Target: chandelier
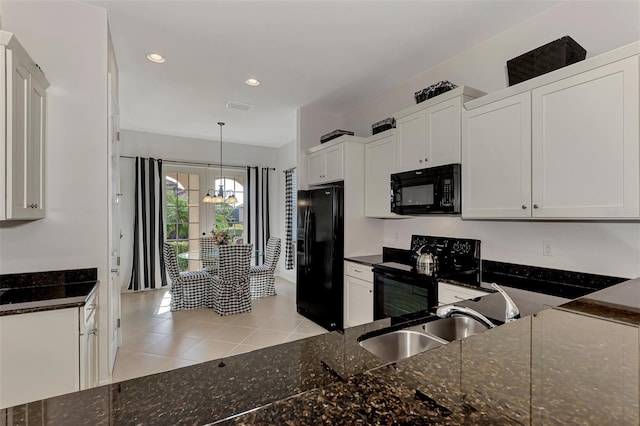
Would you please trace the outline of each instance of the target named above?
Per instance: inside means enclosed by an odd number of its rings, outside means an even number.
[[[213,189],[209,189],[205,195],[202,200],[203,203],[223,203],[234,204],[238,202],[232,190],[227,191],[225,185],[225,180],[222,174],[222,168],[223,160],[222,147],[223,143],[222,134],[222,127],[226,124],[223,122],[218,122],[220,129],[220,171],[219,175],[221,180],[221,183],[218,188],[217,192]],[[213,191],[213,195],[209,194]]]

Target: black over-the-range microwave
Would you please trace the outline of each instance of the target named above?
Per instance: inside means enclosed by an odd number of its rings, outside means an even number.
[[[461,164],[450,164],[448,165],[440,166],[393,174],[391,176],[391,211],[397,214],[404,215],[429,214],[461,214]]]

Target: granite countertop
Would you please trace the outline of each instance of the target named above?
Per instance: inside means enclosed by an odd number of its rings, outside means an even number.
[[[333,332],[244,354],[0,410],[0,424],[136,424],[360,424],[542,424],[547,423],[638,424],[639,406],[638,364],[640,304],[637,297],[640,278],[594,294],[593,300],[608,304],[609,310],[592,305],[588,297],[564,304],[391,364],[386,364],[359,346],[358,338],[366,333],[390,327],[403,327],[411,324],[396,324],[389,318],[347,329],[343,333]],[[618,314],[610,316],[613,306]]]
[[[85,269],[0,275],[0,316],[11,315],[57,309],[63,309],[84,306],[88,298],[95,292],[98,285],[96,268]]]
[[[345,260],[348,261],[358,263],[369,266],[374,266],[379,263],[383,263],[383,254],[377,255],[358,256],[352,257],[346,257]]]

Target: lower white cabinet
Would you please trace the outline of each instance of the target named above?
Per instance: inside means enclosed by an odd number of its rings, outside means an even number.
[[[0,408],[8,407],[72,392],[79,390],[79,321],[78,308],[63,309],[12,315],[0,317]]]
[[[482,291],[445,283],[438,283],[438,305],[443,305],[455,303],[463,300],[467,300],[487,295],[490,293]]]
[[[371,322],[373,321],[373,276],[372,267],[352,262],[345,261],[344,292],[344,327],[351,327]]]
[[[0,317],[0,409],[89,388],[97,385],[97,357],[96,300],[94,295],[84,307],[58,309],[29,313],[10,315]]]

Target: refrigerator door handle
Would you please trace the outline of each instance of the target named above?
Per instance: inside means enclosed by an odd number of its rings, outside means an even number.
[[[311,251],[310,230],[311,232],[310,225],[311,227],[310,218],[310,208],[306,206],[305,213],[304,233],[304,237],[305,251],[304,249],[305,257],[305,267],[308,272],[310,268],[309,261],[311,257]]]

